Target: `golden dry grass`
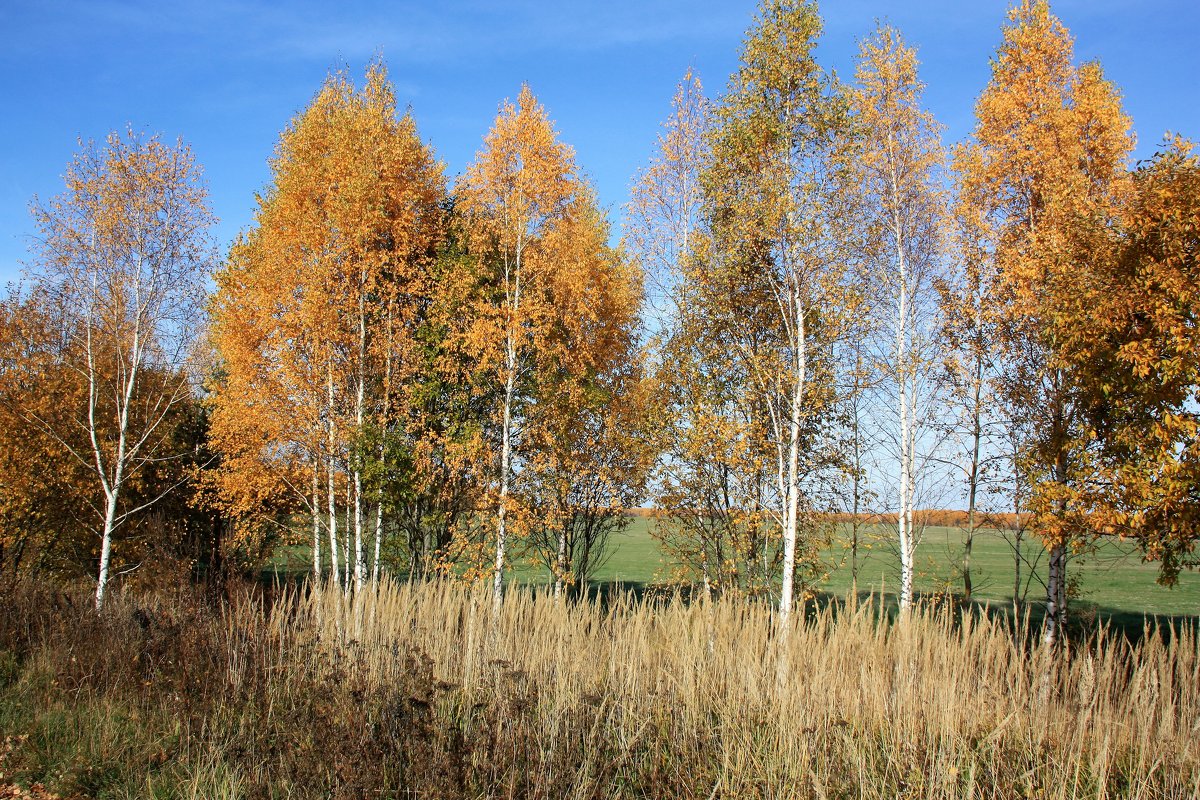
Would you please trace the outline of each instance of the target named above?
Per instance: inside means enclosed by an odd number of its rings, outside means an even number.
[[[1046,649],[1032,636],[975,615],[926,609],[895,625],[877,618],[874,605],[797,615],[785,630],[774,626],[769,608],[733,601],[710,604],[624,600],[605,606],[589,602],[566,606],[545,594],[511,592],[497,615],[485,593],[447,584],[387,584],[354,602],[333,591],[314,595],[300,613],[276,614],[282,642],[317,634],[329,653],[354,651],[370,685],[387,685],[401,679],[397,647],[426,654],[442,687],[434,712],[448,725],[471,724],[466,710],[490,705],[506,690],[533,706],[509,711],[536,735],[527,747],[546,750],[568,746],[579,753],[578,774],[568,783],[581,798],[607,794],[592,778],[634,786],[650,760],[676,770],[680,796],[741,797],[1200,797],[1200,658],[1195,631],[1149,631],[1136,645],[1102,633],[1064,652]],[[582,734],[586,740],[566,744],[562,737]],[[588,762],[614,758],[626,767]]]
[[[407,798],[955,798],[1200,798],[1200,647],[1195,630],[1148,630],[1136,643],[1104,632],[1060,650],[1045,649],[1035,634],[968,612],[920,608],[902,623],[885,619],[872,603],[800,613],[782,630],[766,606],[733,600],[712,603],[626,598],[609,602],[558,603],[547,594],[514,589],[496,613],[486,589],[446,583],[385,583],[353,599],[333,590],[288,589],[269,601],[252,592],[215,606],[180,596],[116,594],[102,616],[91,611],[87,594],[28,584],[0,606],[0,734],[15,743],[0,770],[0,785],[12,793],[38,784],[62,797]]]

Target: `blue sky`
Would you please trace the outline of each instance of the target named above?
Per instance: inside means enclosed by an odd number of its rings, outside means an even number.
[[[18,278],[33,228],[27,209],[34,194],[47,198],[61,190],[61,175],[81,138],[97,138],[126,125],[189,141],[207,174],[221,248],[251,222],[255,193],[269,181],[267,162],[282,126],[309,101],[330,69],[345,65],[359,76],[372,55],[382,52],[402,103],[412,106],[423,137],[432,142],[452,178],[470,161],[503,98],[515,96],[522,81],[531,83],[617,220],[632,176],[650,156],[677,81],[689,64],[696,68],[710,93],[719,93],[736,64],[739,45],[756,7],[746,0],[560,2],[353,2],[250,3],[239,0],[28,2],[5,0],[0,6],[0,83],[5,110],[0,145],[0,284]],[[1074,33],[1079,60],[1098,58],[1123,93],[1139,137],[1137,157],[1148,157],[1166,129],[1200,140],[1200,62],[1195,31],[1200,30],[1200,4],[1194,0],[1059,0],[1052,7]],[[845,77],[851,76],[856,43],[881,17],[897,26],[919,50],[929,106],[947,128],[948,142],[968,134],[975,99],[985,85],[1007,6],[1002,0],[829,0],[821,5],[826,24],[820,58]]]

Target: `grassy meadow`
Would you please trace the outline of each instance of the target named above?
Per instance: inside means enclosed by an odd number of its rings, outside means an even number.
[[[1080,610],[1140,619],[1143,615],[1180,617],[1200,615],[1200,572],[1184,572],[1175,588],[1157,585],[1158,564],[1144,563],[1132,545],[1109,540],[1075,556],[1069,568],[1079,579],[1076,603]],[[652,519],[635,516],[625,534],[612,537],[610,557],[594,578],[597,582],[654,583],[670,573],[656,539],[651,534]],[[926,594],[962,591],[961,566],[966,532],[956,527],[928,527],[918,547],[916,592]],[[991,603],[1010,603],[1013,592],[1014,558],[1009,532],[989,529],[977,531],[971,551],[974,598]],[[895,529],[883,525],[860,528],[858,591],[891,595],[899,583],[899,559],[891,543]],[[853,588],[848,526],[839,525],[831,546],[822,552],[828,573],[818,589],[839,598]],[[1045,559],[1040,541],[1027,536],[1022,545],[1026,564],[1035,564],[1037,576],[1045,579]],[[1035,578],[1029,583],[1028,566],[1022,566],[1031,602],[1044,596],[1044,588]],[[522,580],[548,580],[543,571],[527,568],[517,570]]]
[[[547,592],[513,592],[495,609],[484,586],[385,583],[353,600],[334,590],[238,591],[215,607],[185,595],[113,596],[103,615],[94,614],[86,595],[34,584],[18,586],[0,612],[0,798],[210,798],[790,798],[822,800],[1200,798],[1200,644],[1194,626],[1129,640],[1098,632],[1063,651],[1043,648],[1035,632],[965,610],[919,608],[902,624],[889,624],[874,603],[811,609],[781,628],[766,605],[733,601],[687,603],[625,596],[608,602],[557,603]]]
[[[488,585],[384,580],[355,597],[301,580],[231,582],[221,597],[186,584],[147,593],[120,586],[97,615],[88,587],[29,581],[0,587],[0,800],[368,798],[576,798],[890,800],[1200,800],[1200,630],[1195,613],[1199,576],[1186,573],[1174,591],[1155,585],[1156,571],[1110,542],[1079,558],[1076,610],[1119,625],[1079,625],[1059,648],[1042,644],[1036,617],[1017,620],[972,604],[921,603],[903,620],[893,615],[894,558],[881,527],[869,534],[854,595],[842,535],[831,544],[823,597],[781,623],[767,603],[732,598],[687,602],[675,593],[628,591],[556,602],[540,570],[518,564],[511,577],[525,586],[494,607]],[[637,518],[615,546],[596,583],[635,589],[660,582],[668,574],[647,519]],[[920,551],[919,590],[928,598],[954,585],[961,531],[928,529]],[[1012,554],[999,532],[984,532],[975,543],[977,597],[1008,607]],[[307,573],[307,551],[297,548],[279,553],[268,574],[281,579]]]
[[[1074,555],[1068,571],[1078,581],[1073,610],[1082,615],[1114,620],[1128,627],[1140,627],[1145,616],[1182,618],[1200,616],[1200,572],[1184,571],[1173,588],[1157,584],[1158,564],[1143,562],[1131,544],[1104,540],[1086,552]],[[670,579],[670,567],[652,533],[653,518],[634,515],[625,533],[611,536],[608,558],[594,576],[594,584],[616,584],[635,589]],[[966,532],[957,527],[927,527],[917,550],[916,592],[926,595],[962,592],[961,566]],[[984,528],[976,533],[972,550],[973,598],[984,603],[1009,605],[1013,592],[1014,558],[1009,532]],[[895,528],[879,525],[860,528],[858,591],[892,596],[899,583],[899,560],[892,543]],[[821,553],[828,573],[817,589],[838,598],[853,588],[848,526],[838,525],[831,545]],[[1026,560],[1022,567],[1028,600],[1036,604],[1044,597],[1045,557],[1040,541],[1027,535],[1021,546]],[[281,552],[270,569],[286,575],[305,573],[311,565],[309,548],[301,546]],[[551,580],[545,568],[520,559],[514,562],[513,579],[520,583],[539,584]],[[1029,564],[1035,566],[1035,577],[1030,578]]]

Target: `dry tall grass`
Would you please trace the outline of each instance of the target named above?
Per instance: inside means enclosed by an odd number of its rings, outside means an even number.
[[[899,625],[879,618],[874,604],[800,615],[785,633],[774,627],[769,608],[731,601],[710,604],[628,599],[562,605],[548,595],[512,590],[497,615],[488,594],[454,584],[384,584],[353,602],[336,591],[285,593],[270,603],[250,600],[213,608],[176,599],[117,597],[101,618],[80,598],[31,587],[0,613],[0,715],[0,732],[22,742],[0,772],[63,794],[166,797],[909,798],[1200,798],[1200,644],[1195,631],[1148,631],[1138,643],[1100,634],[1065,651],[1045,651],[1034,636],[969,613],[921,609]]]
[[[811,613],[783,631],[774,628],[770,609],[738,602],[699,603],[619,601],[606,607],[593,603],[565,605],[544,594],[511,592],[497,617],[486,595],[451,585],[388,585],[353,604],[335,592],[312,597],[299,615],[279,615],[281,640],[300,641],[315,630],[327,652],[353,653],[370,686],[393,685],[407,668],[396,647],[426,655],[440,688],[431,711],[445,726],[470,726],[472,709],[492,708],[499,696],[527,705],[507,709],[535,763],[558,764],[554,751],[565,748],[580,758],[571,776],[553,781],[579,797],[605,796],[616,787],[639,787],[647,771],[685,797],[1200,797],[1200,652],[1195,631],[1149,631],[1137,645],[1102,633],[1066,652],[1047,650],[1032,636],[969,612],[919,611],[899,625],[879,620],[874,604]]]

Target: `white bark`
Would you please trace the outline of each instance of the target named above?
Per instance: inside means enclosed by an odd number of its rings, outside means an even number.
[[[386,457],[386,438],[388,430],[390,411],[391,385],[393,370],[392,352],[393,340],[393,311],[392,302],[389,298],[387,305],[387,322],[385,352],[385,369],[383,389],[383,401],[381,418],[381,439],[379,447],[379,455],[381,462]],[[383,533],[383,518],[384,492],[381,484],[377,493],[376,519],[374,541],[374,557],[372,563],[372,582],[378,582],[381,572],[380,558]]]
[[[1056,544],[1050,550],[1048,570],[1046,610],[1043,631],[1043,642],[1048,645],[1055,645],[1062,638],[1065,611],[1066,550],[1064,545]]]
[[[915,533],[912,526],[913,484],[913,447],[910,386],[913,380],[912,367],[909,362],[908,341],[910,335],[909,280],[905,250],[905,238],[900,206],[898,178],[893,164],[890,174],[892,201],[892,223],[898,281],[898,299],[895,326],[896,335],[894,372],[898,390],[898,409],[900,457],[900,477],[898,523],[898,534],[901,563],[901,581],[899,601],[901,612],[905,613],[912,606],[915,563]]]
[[[505,561],[507,506],[510,484],[512,448],[512,405],[514,400],[516,359],[514,336],[510,330],[507,338],[506,349],[506,369],[505,390],[503,410],[501,456],[501,470],[497,517],[497,539],[493,588],[493,601],[497,611],[502,601],[504,565]]]
[[[507,509],[512,467],[512,443],[513,407],[518,365],[517,338],[519,334],[517,317],[520,311],[522,271],[524,250],[524,234],[518,230],[517,244],[512,265],[505,258],[506,312],[508,316],[505,334],[505,388],[502,413],[501,469],[497,516],[497,539],[493,586],[493,597],[494,609],[498,614],[503,597],[503,582],[507,533]]]
[[[339,545],[337,537],[335,464],[336,438],[334,419],[335,395],[332,362],[329,362],[327,387],[328,393],[327,419],[328,437],[327,484],[328,528],[331,562],[331,575],[335,585],[340,585],[339,560]]]
[[[97,611],[101,610],[105,601],[111,552],[111,543],[115,517],[117,497],[116,493],[110,493],[106,500],[104,524],[101,543],[101,549],[95,598],[95,606]]]
[[[348,481],[346,490],[345,503],[343,554],[343,563],[344,567],[343,578],[344,591],[348,594],[353,588],[352,582],[354,565],[352,543],[352,533],[353,483]]]
[[[354,586],[356,593],[361,593],[366,577],[366,568],[363,531],[362,473],[360,461],[361,453],[355,459],[355,467],[353,472],[354,496],[353,500],[354,514]],[[363,274],[359,292],[359,322],[358,367],[355,408],[357,433],[361,437],[364,427],[366,366],[366,341],[365,284],[366,278]]]
[[[94,348],[93,328],[95,304],[98,298],[97,275],[92,275],[92,297],[85,320],[86,329],[86,360],[89,388],[88,431],[96,468],[105,499],[105,505],[95,599],[96,611],[102,610],[108,585],[113,532],[118,523],[117,508],[126,473],[127,459],[145,442],[156,423],[135,446],[133,453],[128,453],[129,412],[144,354],[143,325],[143,312],[145,308],[141,295],[141,256],[138,255],[139,266],[132,286],[136,311],[133,322],[127,371],[118,399],[117,418],[117,448],[112,460],[110,478],[104,464],[104,457],[99,441],[96,414],[98,398],[97,385],[98,376]]]
[[[319,455],[315,455],[313,462],[313,470],[311,494],[312,532],[312,565],[314,586],[319,586],[321,578],[320,533],[320,483],[319,479],[320,463]]]
[[[806,324],[804,318],[804,308],[798,280],[793,280],[791,303],[795,320],[794,365],[788,422],[787,457],[785,478],[785,511],[783,531],[784,545],[783,570],[779,610],[781,621],[786,624],[792,611],[798,529],[800,481],[799,476],[800,420],[807,377],[807,357]]]
[[[362,592],[366,577],[366,566],[363,530],[364,518],[362,499],[362,490],[361,471],[357,468],[354,472],[354,564],[353,575],[355,592]]]

